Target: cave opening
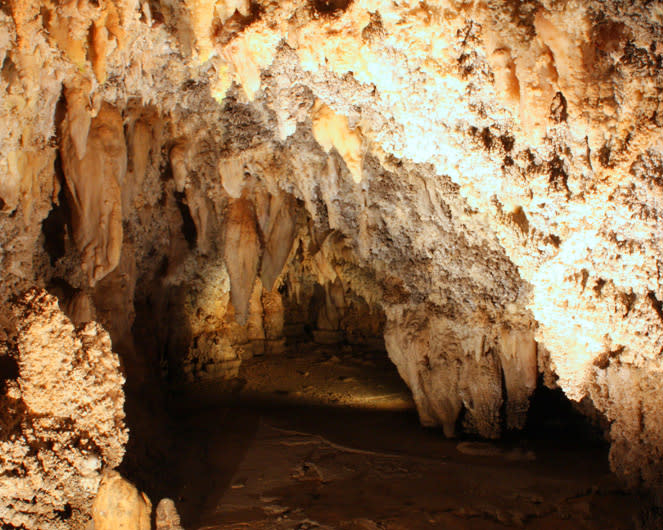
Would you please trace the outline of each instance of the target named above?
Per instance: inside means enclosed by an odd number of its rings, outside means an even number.
[[[559,505],[559,512],[550,519],[577,522],[576,498],[600,477],[607,483],[607,446],[598,425],[600,414],[573,405],[559,389],[549,389],[539,373],[533,390],[525,396],[526,414],[517,428],[508,423],[515,405],[509,402],[508,355],[502,360],[494,350],[481,345],[482,355],[492,356],[499,383],[498,440],[491,426],[482,428],[492,436],[482,436],[476,410],[481,396],[461,387],[463,399],[457,414],[453,439],[441,425],[423,427],[413,393],[387,352],[386,336],[395,341],[385,313],[360,286],[373,285],[370,272],[360,268],[345,236],[326,227],[316,229],[300,203],[284,196],[263,203],[277,206],[270,214],[283,218],[282,205],[288,203],[295,230],[286,230],[287,256],[269,291],[270,276],[262,268],[272,262],[264,254],[255,267],[255,275],[232,277],[232,259],[225,253],[228,264],[213,264],[156,297],[136,302],[137,313],[133,331],[141,348],[150,349],[159,361],[163,395],[146,419],[146,393],[127,391],[129,423],[136,439],[129,444],[121,471],[153,498],[174,498],[184,528],[235,528],[242,525],[258,528],[334,528],[335,521],[397,521],[409,528],[436,528],[464,515],[453,511],[489,480],[492,485],[477,497],[477,504],[507,503],[504,512],[486,510],[478,516],[481,529],[530,518],[540,522],[540,511]],[[269,247],[269,220],[260,226],[260,201],[239,199],[239,213],[228,205],[227,220],[254,227],[262,249]],[[605,517],[629,517],[628,499],[607,495],[594,502],[592,510],[615,503]],[[507,334],[500,345],[507,352],[529,351],[530,336]],[[441,353],[428,342],[421,366],[427,371],[440,370]],[[251,288],[242,285],[242,296],[233,298],[233,280],[253,283]],[[524,485],[532,489],[529,500],[510,497]],[[428,341],[440,341],[445,335],[431,333]],[[180,324],[164,327],[155,316],[160,314],[163,322]],[[152,325],[156,333],[140,333]],[[159,269],[167,275],[170,264]]]

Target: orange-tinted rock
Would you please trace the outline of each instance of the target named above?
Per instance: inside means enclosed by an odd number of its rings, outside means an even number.
[[[258,235],[255,213],[250,202],[245,199],[237,199],[229,205],[225,218],[225,232],[224,255],[230,281],[231,300],[235,310],[238,322],[245,323],[248,314],[249,303],[258,271],[258,267],[262,250]]]
[[[95,530],[150,530],[152,505],[148,497],[115,471],[107,471],[102,477],[100,485],[92,507],[92,519]]]
[[[81,266],[92,286],[116,267],[119,262],[122,242],[122,219],[120,182],[125,178],[127,157],[122,118],[119,112],[105,103],[90,124],[84,150],[82,154],[85,123],[75,126],[76,134],[65,135],[61,151],[62,161],[68,192],[68,201],[72,214],[71,220],[74,240],[81,253]]]

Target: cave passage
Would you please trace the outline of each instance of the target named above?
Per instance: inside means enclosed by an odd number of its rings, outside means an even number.
[[[440,429],[421,428],[409,391],[380,344],[315,344],[313,331],[307,328],[278,355],[259,355],[243,361],[236,378],[217,378],[172,388],[169,399],[173,437],[155,476],[161,476],[160,493],[174,499],[186,529],[414,529],[425,528],[494,529],[514,526],[524,528],[630,528],[634,499],[620,491],[607,466],[607,448],[561,395],[545,390],[536,391],[531,401],[538,418],[521,433],[494,443],[473,438],[446,439]]]
[[[186,408],[224,404],[263,407],[283,406],[292,408],[316,406],[328,408],[400,411],[415,412],[415,406],[408,388],[389,359],[382,341],[375,337],[361,344],[352,344],[344,340],[339,343],[321,344],[309,339],[320,336],[321,330],[313,330],[307,325],[301,327],[301,334],[290,338],[283,351],[277,354],[253,356],[242,361],[236,377],[229,378],[219,377],[176,386],[171,394],[171,406],[178,410],[184,402]],[[343,333],[328,331],[326,337],[333,333],[337,336]]]

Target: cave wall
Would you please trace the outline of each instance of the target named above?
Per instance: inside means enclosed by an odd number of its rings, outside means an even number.
[[[371,328],[383,329],[388,353],[412,390],[423,422],[454,434],[458,427],[490,438],[523,425],[538,373],[577,402],[588,397],[610,422],[612,468],[632,484],[659,480],[663,433],[658,404],[663,343],[661,209],[663,189],[660,135],[661,3],[454,1],[431,2],[177,1],[11,1],[0,9],[0,118],[0,191],[1,299],[6,302],[35,285],[50,289],[76,326],[95,319],[108,330],[128,376],[128,392],[163,371],[171,378],[234,375],[242,356],[280,351],[290,323],[314,322],[319,332],[352,334],[339,309],[354,304],[377,316]],[[315,315],[296,312],[317,298]]]

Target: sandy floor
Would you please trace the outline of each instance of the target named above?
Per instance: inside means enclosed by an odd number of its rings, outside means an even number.
[[[486,529],[510,527],[538,529],[632,529],[636,499],[622,492],[608,471],[605,447],[582,446],[572,440],[520,440],[499,444],[444,439],[440,432],[420,428],[407,391],[383,353],[339,351],[310,348],[300,355],[256,358],[245,363],[240,374],[246,383],[204,384],[181,394],[179,413],[180,432],[168,481],[186,529],[355,529],[412,530],[429,528],[452,529]]]

